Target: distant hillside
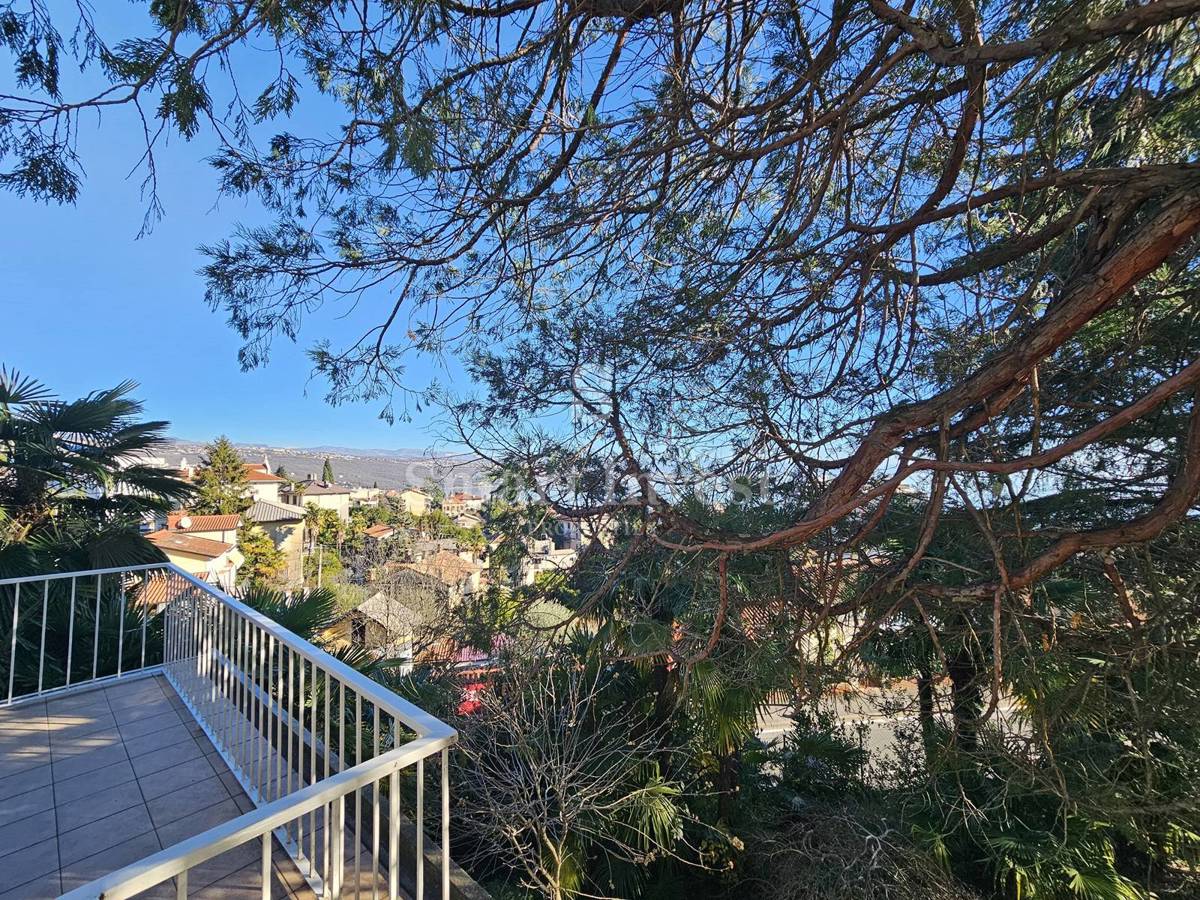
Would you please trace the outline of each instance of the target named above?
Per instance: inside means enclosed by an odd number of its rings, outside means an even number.
[[[361,487],[378,486],[385,489],[422,485],[431,480],[441,485],[449,492],[459,490],[481,493],[487,484],[483,474],[487,467],[483,461],[468,455],[439,454],[428,451],[402,449],[391,451],[379,449],[357,450],[342,447],[284,448],[253,444],[235,444],[244,459],[251,462],[260,462],[266,457],[273,471],[282,464],[292,478],[320,477],[325,458],[329,457],[338,483]],[[206,448],[203,442],[173,439],[161,454],[171,466],[177,465],[185,458],[191,464],[198,463]]]

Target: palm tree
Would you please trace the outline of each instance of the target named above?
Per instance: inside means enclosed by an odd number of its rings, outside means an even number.
[[[141,404],[128,396],[135,386],[129,381],[71,402],[60,401],[38,381],[0,366],[0,578],[43,573],[138,565],[164,560],[162,553],[139,532],[144,515],[164,510],[192,493],[189,484],[141,460],[164,443],[166,422],[140,422]],[[138,598],[142,585],[115,578],[104,583],[66,579],[42,584],[44,618],[36,603],[21,610],[14,586],[0,587],[0,643],[20,645],[15,672],[8,673],[9,656],[0,661],[0,679],[12,679],[15,695],[66,683],[66,659],[72,659],[72,681],[114,673],[121,661],[154,664],[161,653],[161,615],[150,614]],[[21,611],[15,637],[12,632],[13,608]]]
[[[164,511],[192,494],[190,485],[170,473],[140,461],[165,442],[166,421],[140,421],[143,405],[129,396],[136,385],[129,381],[70,402],[57,400],[42,383],[0,366],[0,577],[55,571],[131,565],[162,560],[162,555],[139,531],[144,515]]]

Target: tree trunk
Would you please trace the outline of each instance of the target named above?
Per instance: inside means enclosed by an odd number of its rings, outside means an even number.
[[[958,650],[948,661],[948,673],[951,681],[954,730],[957,747],[966,752],[972,752],[978,747],[978,719],[982,709],[982,694],[979,678],[979,665],[969,649],[964,647]]]
[[[933,679],[932,672],[926,667],[921,667],[918,671],[917,683],[918,703],[918,718],[927,762],[927,766],[931,763],[937,752],[935,721],[934,717],[935,709]]]
[[[719,757],[717,785],[718,799],[718,816],[721,821],[731,823],[738,789],[740,769],[740,751],[734,751],[733,753]]]

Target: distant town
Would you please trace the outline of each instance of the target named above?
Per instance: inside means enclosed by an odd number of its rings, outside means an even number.
[[[130,455],[125,469],[157,469],[194,487],[190,499],[171,510],[144,514],[142,526],[146,538],[175,566],[226,591],[322,589],[333,594],[337,613],[322,637],[327,645],[399,662],[402,669],[437,660],[487,671],[489,652],[464,647],[453,637],[458,614],[499,590],[508,596],[569,572],[588,545],[611,546],[616,535],[616,521],[571,521],[522,498],[500,495],[480,459],[411,451],[370,451],[368,456],[335,448],[285,449],[238,444],[221,437],[207,444],[175,441],[151,454]],[[570,617],[567,608],[543,599],[533,612],[540,625],[553,625]]]

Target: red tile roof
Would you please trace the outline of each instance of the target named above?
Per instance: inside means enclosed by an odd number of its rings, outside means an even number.
[[[395,532],[395,527],[384,524],[377,524],[364,529],[364,534],[373,538],[382,538],[390,536]]]
[[[233,531],[239,527],[241,519],[240,514],[220,515],[194,515],[184,512],[177,512],[168,514],[167,530],[182,532],[202,532]],[[186,528],[179,524],[185,519],[189,520]]]
[[[434,554],[418,562],[402,564],[404,568],[434,577],[450,586],[454,586],[475,573],[482,571],[484,567],[478,564],[469,562],[446,550],[440,550]]]
[[[198,537],[177,531],[160,530],[146,535],[147,539],[165,552],[173,551],[212,559],[218,557],[232,549],[233,545],[218,541]]]
[[[246,475],[246,479],[251,482],[286,483],[285,479],[263,470],[263,466],[260,464],[245,463]]]

